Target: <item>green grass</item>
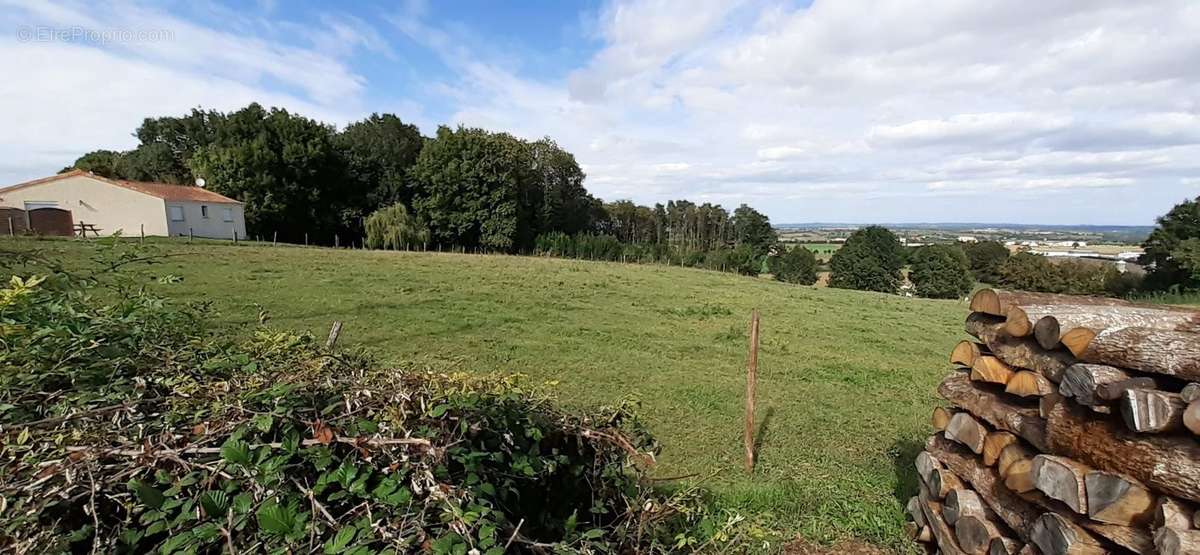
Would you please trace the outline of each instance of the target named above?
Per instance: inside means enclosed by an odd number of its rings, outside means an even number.
[[[959,303],[799,286],[702,270],[525,257],[364,251],[168,242],[160,247],[175,256],[142,271],[151,276],[178,275],[182,282],[151,286],[178,299],[213,301],[213,318],[225,325],[254,325],[262,308],[271,315],[270,325],[325,334],[333,320],[345,321],[341,343],[366,345],[387,360],[423,359],[441,368],[480,372],[521,372],[538,381],[556,381],[555,392],[566,403],[602,404],[630,398],[640,399],[645,417],[664,446],[656,476],[699,475],[720,504],[743,511],[764,525],[820,541],[853,537],[901,548],[902,501],[916,491],[911,463],[929,430],[927,423],[937,383],[948,371],[946,354],[960,334],[966,307]],[[749,313],[756,306],[763,313],[759,382],[760,462],[753,477],[742,472],[743,401]],[[43,241],[35,244],[73,260],[85,261],[95,246],[71,241]]]

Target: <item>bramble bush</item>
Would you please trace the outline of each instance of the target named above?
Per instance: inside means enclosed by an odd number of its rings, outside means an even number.
[[[4,258],[14,277],[0,290],[0,364],[6,369],[0,381],[0,491],[0,550],[22,552],[268,552],[492,554],[507,552],[579,553],[660,552],[709,546],[728,538],[740,516],[710,512],[694,490],[668,497],[645,486],[644,472],[659,448],[626,405],[567,413],[516,377],[475,377],[440,374],[414,363],[381,370],[367,353],[353,349],[331,352],[307,335],[258,328],[246,333],[216,333],[207,326],[200,307],[173,304],[148,294],[136,283],[73,274],[39,258]],[[125,253],[107,267],[113,270],[146,256]]]

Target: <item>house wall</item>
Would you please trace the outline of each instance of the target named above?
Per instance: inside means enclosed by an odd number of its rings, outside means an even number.
[[[226,204],[195,202],[188,202],[166,201],[164,209],[170,236],[187,236],[190,230],[194,236],[211,238],[232,239],[235,229],[239,238],[245,239],[246,235],[244,216],[244,206],[237,204]],[[171,221],[171,206],[177,206],[183,209],[184,221]],[[232,222],[226,222],[223,213],[226,208],[232,209]],[[208,206],[208,214],[206,219],[203,214],[202,206]]]
[[[102,182],[83,175],[53,181],[12,191],[0,192],[0,206],[24,208],[24,202],[53,202],[59,208],[71,211],[74,223],[83,222],[96,225],[101,235],[110,235],[119,231],[126,236],[138,236],[143,225],[146,236],[164,236],[168,234],[166,210],[162,199]]]

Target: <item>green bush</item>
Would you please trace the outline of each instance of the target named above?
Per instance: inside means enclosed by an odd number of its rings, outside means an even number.
[[[898,239],[891,231],[879,226],[869,226],[854,232],[840,249],[835,252],[830,261],[830,287],[893,293],[898,289],[900,278],[900,271],[903,264],[903,252]]]
[[[723,528],[692,493],[668,498],[642,486],[643,471],[658,447],[626,406],[566,413],[516,378],[447,376],[413,364],[381,370],[361,351],[327,352],[309,336],[258,329],[248,333],[210,331],[198,314],[144,294],[124,298],[130,289],[92,296],[96,282],[51,271],[18,272],[0,292],[4,375],[0,390],[0,422],[9,434],[0,447],[0,488],[6,492],[0,544],[7,550],[42,552],[191,552],[462,553],[536,549],[559,553],[666,552],[681,544],[701,543]]]
[[[1024,252],[1013,254],[1002,266],[1000,272],[1000,282],[1005,288],[1029,291],[1048,292],[1061,292],[1062,288],[1061,280],[1054,265],[1045,256]]]
[[[373,213],[366,219],[366,244],[370,249],[407,250],[425,247],[430,239],[430,234],[427,226],[421,219],[411,214],[403,204],[396,204]]]
[[[973,282],[968,260],[959,246],[942,244],[921,247],[914,251],[910,261],[911,269],[908,277],[913,284],[917,296],[931,298],[959,298],[967,294],[971,289]]]
[[[802,246],[797,246],[785,250],[773,257],[772,272],[775,280],[806,285],[813,285],[817,280],[817,261],[815,255],[810,251]]]
[[[998,284],[1001,278],[1001,269],[1010,256],[1010,252],[1006,246],[996,241],[982,241],[975,243],[968,243],[962,246],[970,265],[970,269],[976,280],[983,283]]]

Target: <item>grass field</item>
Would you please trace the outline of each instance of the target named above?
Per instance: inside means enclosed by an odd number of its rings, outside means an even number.
[[[150,286],[174,298],[213,301],[213,318],[225,325],[253,325],[262,309],[271,315],[270,325],[324,334],[333,320],[345,321],[341,343],[366,345],[387,360],[422,360],[440,368],[484,372],[521,372],[538,381],[556,381],[555,392],[565,403],[613,403],[626,398],[640,399],[645,417],[664,446],[656,476],[698,475],[720,504],[740,510],[764,526],[822,541],[853,537],[901,549],[902,501],[915,491],[911,463],[929,429],[927,423],[936,385],[948,370],[946,355],[959,335],[967,308],[960,303],[788,285],[761,279],[674,267],[629,265],[525,257],[386,252],[163,242],[156,248],[173,255],[163,263],[139,270],[149,276],[180,275],[182,282]],[[752,477],[742,472],[741,436],[748,315],[755,306],[763,313],[759,387],[760,465]],[[78,241],[17,241],[19,248],[42,247],[83,264],[95,247]]]

